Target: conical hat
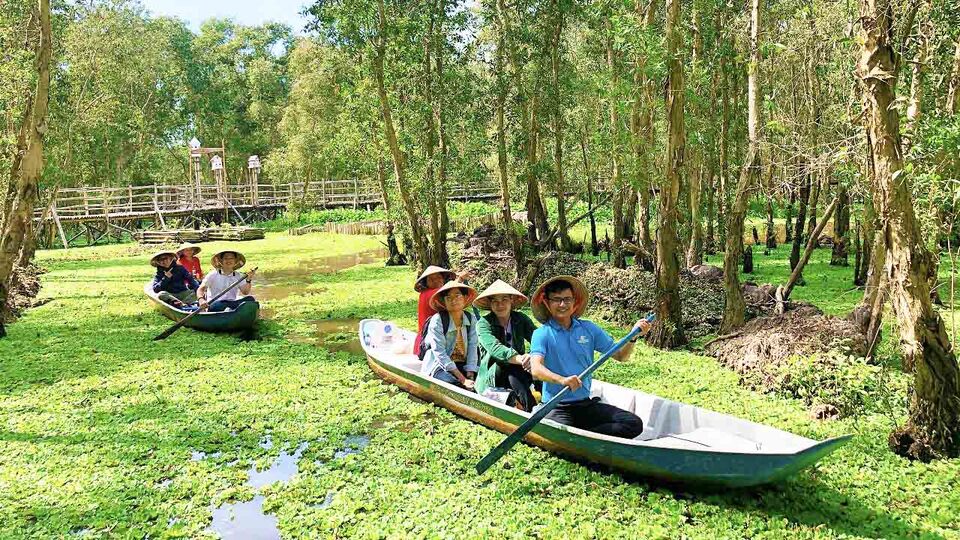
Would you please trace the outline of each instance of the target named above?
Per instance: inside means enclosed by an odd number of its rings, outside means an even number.
[[[426,284],[426,278],[434,274],[449,274],[449,279],[456,279],[456,275],[453,271],[437,266],[432,265],[427,267],[417,279],[414,288],[417,293],[427,289]]]
[[[177,256],[183,251],[189,249],[194,249],[194,256],[201,251],[201,247],[197,245],[187,242],[180,244],[176,250]]]
[[[242,268],[246,262],[245,256],[240,252],[234,249],[223,249],[214,254],[211,260],[211,264],[215,269],[219,269],[221,265],[221,258],[224,253],[231,252],[235,254],[238,262],[234,270]]]
[[[150,260],[150,264],[155,267],[159,267],[158,262],[157,264],[157,259],[162,256],[167,255],[174,257],[176,259],[177,255],[173,251],[167,250],[162,250],[154,253]]]
[[[446,291],[456,288],[466,289],[468,292],[465,304],[465,308],[471,304],[476,298],[478,293],[473,287],[454,280],[448,282],[434,293],[430,299],[430,306],[436,311],[446,311],[446,307],[440,300],[440,296]]]
[[[509,295],[513,296],[513,310],[527,302],[528,298],[519,291],[507,283],[498,279],[483,291],[474,301],[474,305],[482,309],[489,309],[491,297],[498,295]]]
[[[586,288],[580,280],[572,276],[566,275],[560,275],[549,279],[539,286],[533,296],[531,307],[532,312],[536,319],[542,323],[546,323],[550,318],[550,314],[546,305],[545,290],[546,286],[555,281],[562,280],[566,281],[570,284],[574,294],[575,302],[572,317],[581,317],[585,311],[590,299],[589,294]]]

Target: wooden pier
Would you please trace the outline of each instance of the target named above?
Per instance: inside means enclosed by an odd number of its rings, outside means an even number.
[[[114,187],[59,188],[45,199],[41,193],[42,206],[35,211],[35,224],[40,247],[50,248],[59,246],[68,247],[83,237],[87,246],[144,230],[155,229],[200,227],[227,222],[241,224],[272,219],[291,205],[307,208],[373,208],[382,202],[380,192],[374,183],[355,180],[327,180],[318,182],[281,184],[173,185],[158,185]],[[448,186],[450,200],[491,200],[500,196],[495,182],[453,183]]]

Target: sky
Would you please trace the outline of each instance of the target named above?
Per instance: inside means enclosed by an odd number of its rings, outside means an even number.
[[[299,13],[310,0],[141,0],[142,4],[155,15],[174,16],[186,21],[194,32],[198,30],[202,22],[212,17],[229,17],[245,25],[257,25],[270,21],[285,23],[293,28],[296,33],[302,33],[306,20]]]

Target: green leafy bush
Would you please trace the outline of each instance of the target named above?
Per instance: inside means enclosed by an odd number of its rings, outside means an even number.
[[[889,408],[891,400],[899,400],[898,407],[906,407],[907,386],[905,376],[893,377],[885,367],[867,363],[866,359],[834,350],[827,353],[807,356],[792,356],[783,363],[772,365],[766,374],[769,378],[766,385],[785,395],[803,400],[808,405],[825,404],[835,406],[842,416],[854,416],[869,412],[881,412]]]
[[[452,220],[470,217],[479,217],[499,212],[497,205],[486,202],[466,202],[450,201],[447,206],[449,218]]]
[[[269,231],[284,231],[290,228],[308,225],[322,225],[328,223],[343,223],[385,219],[385,213],[379,209],[371,211],[357,209],[339,208],[326,210],[309,210],[300,212],[288,211],[272,220],[264,222],[259,225]]]

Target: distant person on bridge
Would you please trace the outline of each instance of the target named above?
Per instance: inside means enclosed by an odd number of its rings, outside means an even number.
[[[152,284],[154,292],[158,294],[160,300],[181,309],[187,309],[189,305],[197,302],[197,290],[200,285],[195,277],[183,266],[177,263],[177,255],[171,251],[160,251],[153,255],[149,263],[156,268],[156,274]]]
[[[245,280],[238,286],[233,286],[239,278],[245,275],[236,271],[245,265],[246,259],[242,253],[231,250],[222,250],[212,256],[211,263],[215,270],[210,272],[203,280],[199,288],[198,293],[200,308],[212,312],[235,310],[244,302],[255,300],[249,295],[256,270],[246,273]],[[209,299],[215,298],[223,291],[228,291],[215,302],[209,303]]]
[[[194,276],[196,280],[201,281],[204,277],[200,260],[196,255],[202,250],[199,246],[189,243],[183,243],[177,248],[176,253],[178,257],[177,262],[186,269]]]

